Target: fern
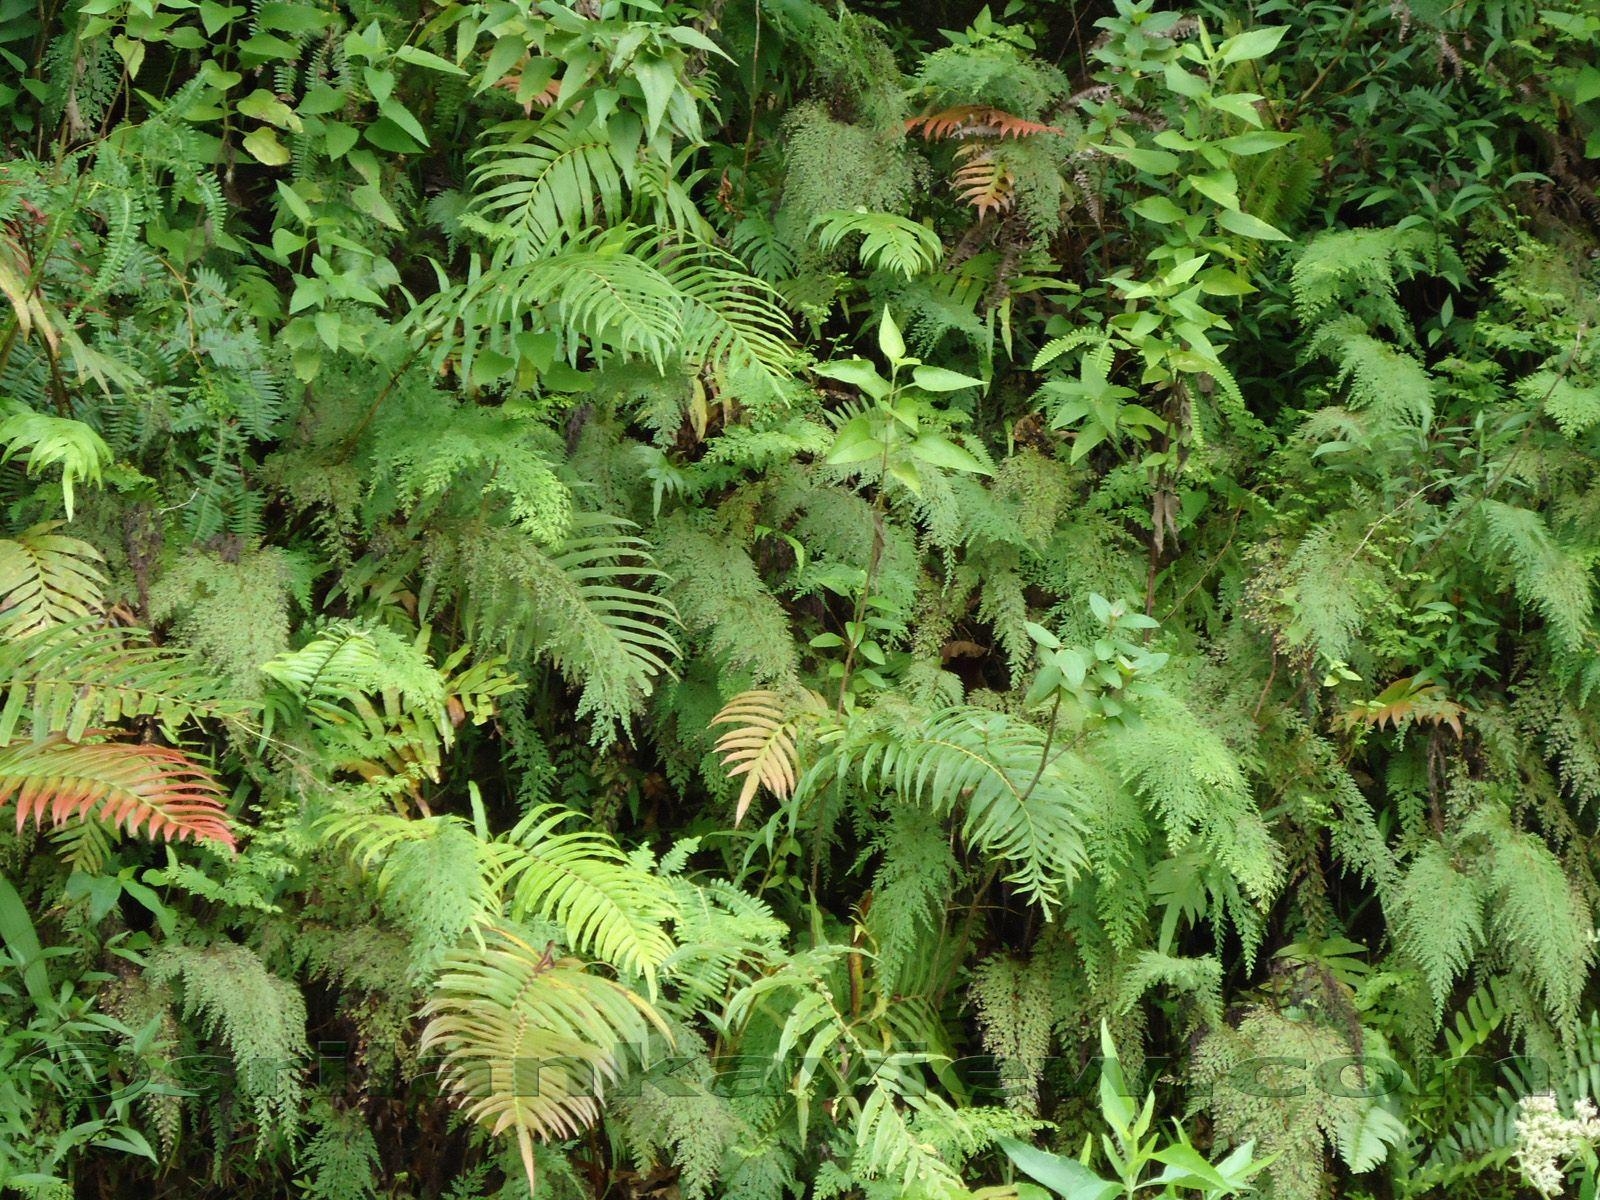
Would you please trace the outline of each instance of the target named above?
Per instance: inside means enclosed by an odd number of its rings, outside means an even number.
[[[471,1117],[496,1134],[512,1131],[531,1187],[534,1180],[533,1138],[575,1136],[598,1119],[604,1087],[620,1078],[629,1052],[645,1053],[652,1027],[666,1036],[667,1029],[648,1004],[618,984],[586,972],[578,962],[538,951],[511,929],[492,927],[483,930],[481,947],[464,948],[446,959],[432,998],[422,1011],[429,1019],[419,1045],[420,1052],[439,1052],[445,1088]]]
[[[1485,897],[1481,881],[1459,870],[1447,845],[1432,841],[1414,856],[1396,892],[1386,905],[1391,933],[1401,948],[1418,962],[1434,996],[1436,1020],[1441,1016],[1452,985],[1469,964],[1483,936]]]
[[[510,911],[519,919],[539,918],[564,928],[569,945],[641,976],[654,997],[657,973],[673,952],[673,942],[662,927],[677,915],[671,892],[659,878],[634,866],[606,837],[586,831],[555,832],[573,813],[543,806],[530,812],[494,849],[499,870],[496,881],[508,896]]]
[[[203,1030],[226,1041],[237,1067],[239,1084],[253,1105],[261,1141],[276,1129],[292,1131],[299,1121],[303,1065],[307,1057],[305,1003],[295,986],[269,972],[255,953],[243,946],[224,940],[202,948],[183,945],[164,945],[148,958],[143,975],[151,986],[181,984],[184,1018],[199,1018]]]
[[[167,840],[209,841],[233,850],[237,840],[221,800],[222,790],[213,777],[181,751],[160,746],[102,742],[79,744],[55,739],[41,743],[23,742],[0,747],[0,807],[16,799],[18,828],[31,819],[43,824],[47,816],[53,824],[91,818],[112,827]]]
[[[15,640],[47,628],[97,617],[104,608],[102,592],[106,581],[95,564],[103,561],[101,555],[85,542],[55,532],[61,522],[49,522],[20,533],[13,539],[0,540],[0,635]]]
[[[1484,532],[1491,547],[1511,568],[1517,595],[1526,604],[1540,610],[1555,647],[1564,657],[1581,654],[1592,626],[1593,593],[1588,570],[1581,560],[1553,537],[1539,513],[1488,498],[1478,505]]]
[[[69,522],[74,516],[75,484],[80,481],[100,484],[103,467],[111,462],[111,452],[99,435],[83,422],[64,417],[37,413],[13,401],[7,404],[7,413],[0,423],[1,464],[20,456],[27,462],[28,475],[36,475],[47,467],[60,466],[63,507]]]
[[[736,727],[720,736],[715,746],[731,778],[745,777],[735,806],[734,825],[742,820],[760,787],[764,786],[780,801],[790,798],[798,781],[796,739],[803,722],[823,711],[821,701],[814,693],[804,692],[797,704],[776,692],[758,690],[739,694],[712,718],[712,726],[728,724]]]
[[[939,815],[961,810],[963,837],[975,848],[1015,864],[1007,879],[1048,911],[1086,863],[1085,829],[1104,783],[1090,766],[1068,751],[1050,748],[1045,732],[1000,713],[957,706],[931,715],[923,727],[898,730],[863,755],[863,774],[871,773],[876,762],[878,777],[908,799],[921,798]]]
[[[875,213],[862,210],[824,212],[813,218],[812,225],[819,247],[826,252],[834,251],[847,237],[860,235],[862,239],[858,251],[862,264],[870,269],[891,271],[908,281],[927,272],[937,265],[943,253],[943,246],[936,233],[924,225],[891,213]]]

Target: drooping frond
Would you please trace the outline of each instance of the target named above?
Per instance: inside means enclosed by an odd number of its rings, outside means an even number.
[[[1449,991],[1468,964],[1484,933],[1485,888],[1481,879],[1459,869],[1447,844],[1433,840],[1414,856],[1391,902],[1386,906],[1391,932],[1398,945],[1419,964],[1434,998],[1436,1019],[1441,1016]]]
[[[104,608],[102,589],[106,581],[95,564],[104,561],[98,551],[85,542],[56,532],[62,522],[48,522],[24,531],[12,539],[0,539],[0,635],[13,640],[46,628],[97,616]]]
[[[511,929],[485,929],[481,946],[469,945],[449,956],[425,1013],[430,1018],[419,1044],[420,1054],[439,1053],[446,1089],[471,1117],[497,1135],[512,1130],[532,1184],[534,1138],[575,1136],[598,1119],[604,1088],[621,1077],[627,1053],[644,1054],[653,1028],[667,1036],[666,1026],[646,1002],[617,983],[587,972],[580,962],[539,951]]]
[[[488,531],[452,561],[450,586],[459,588],[468,577],[473,585],[466,591],[468,626],[476,644],[502,642],[514,656],[530,652],[548,656],[574,686],[582,689],[575,716],[596,720],[595,739],[603,744],[615,736],[617,724],[632,717],[661,674],[669,674],[680,649],[673,632],[678,616],[669,601],[642,585],[662,575],[643,540],[629,533],[630,522],[599,514],[577,514],[567,540],[546,550],[515,530]]]
[[[155,745],[101,742],[81,744],[55,740],[42,743],[22,742],[0,747],[0,807],[16,798],[18,828],[30,819],[55,824],[91,817],[113,827],[155,838],[205,840],[233,849],[237,841],[222,802],[223,790],[210,774],[180,750]]]
[[[217,680],[200,675],[194,660],[142,641],[137,630],[75,626],[56,627],[17,641],[0,640],[0,685],[5,697],[0,712],[0,744],[11,741],[21,728],[37,740],[63,733],[71,742],[80,739],[91,726],[107,726],[133,717],[153,717],[169,732],[200,717],[238,721],[247,711],[246,706],[226,696]]]
[[[982,105],[962,105],[906,120],[907,131],[919,132],[929,140],[980,138],[1017,138],[1042,133],[1062,133],[1053,126],[1029,120],[993,107]]]
[[[943,256],[943,245],[937,234],[928,226],[896,214],[861,211],[830,211],[819,214],[812,222],[811,227],[822,250],[832,252],[849,236],[860,235],[859,257],[864,266],[891,271],[908,280],[931,270]]]
[[[534,809],[492,849],[500,870],[497,882],[507,896],[512,914],[522,920],[541,919],[561,926],[571,947],[641,976],[653,994],[657,971],[673,952],[673,943],[663,927],[677,915],[670,887],[657,876],[640,868],[603,834],[582,830],[559,833],[556,828],[578,814],[547,805]]]
[[[612,225],[622,219],[638,164],[637,124],[632,142],[619,135],[625,123],[593,119],[589,113],[570,112],[542,120],[508,123],[487,131],[473,179],[476,190],[475,209],[531,247],[546,248],[566,236],[591,228],[597,217]]]
[[[736,803],[735,826],[743,819],[759,787],[764,786],[780,801],[789,798],[797,784],[797,757],[795,739],[801,722],[823,710],[820,698],[807,691],[797,698],[759,689],[738,694],[712,718],[711,724],[736,726],[719,737],[715,748],[722,757],[730,778],[746,777]]]
[[[899,731],[865,756],[864,769],[870,770],[873,758],[881,754],[880,777],[906,797],[918,798],[940,813],[963,812],[962,835],[972,846],[1016,864],[1008,879],[1047,910],[1053,907],[1085,863],[1085,825],[1099,803],[1100,781],[1091,767],[1071,752],[1047,745],[1046,732],[1003,713],[958,705]]]

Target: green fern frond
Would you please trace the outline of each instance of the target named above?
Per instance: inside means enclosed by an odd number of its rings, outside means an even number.
[[[562,927],[571,947],[641,976],[653,997],[658,972],[675,948],[664,926],[677,916],[671,889],[657,876],[637,867],[604,835],[584,830],[561,833],[556,828],[577,814],[545,805],[532,811],[493,848],[499,871],[496,882],[508,897],[511,913],[520,920],[541,919]]]
[[[1085,829],[1103,783],[1088,764],[1067,750],[1050,747],[1044,731],[1002,713],[960,705],[932,715],[925,723],[900,730],[865,753],[862,773],[870,775],[876,758],[881,782],[893,785],[904,797],[921,799],[939,814],[962,811],[962,835],[973,847],[1016,864],[1008,879],[1046,910],[1052,908],[1086,862]]]
[[[848,237],[860,235],[862,239],[858,252],[861,263],[867,268],[889,271],[909,281],[937,265],[943,254],[943,246],[937,234],[926,225],[896,214],[858,210],[823,212],[811,221],[811,230],[823,252],[832,252]]]
[[[1456,980],[1472,961],[1472,955],[1482,941],[1485,896],[1481,880],[1458,869],[1448,846],[1432,840],[1414,856],[1394,894],[1385,904],[1392,938],[1419,964],[1432,992],[1437,1021]]]
[[[143,641],[138,630],[87,627],[81,625],[59,626],[16,641],[0,640],[0,688],[5,694],[0,713],[0,744],[11,741],[21,729],[37,741],[61,733],[71,742],[82,738],[88,729],[138,717],[154,717],[169,734],[198,719],[207,718],[237,724],[251,711],[246,705],[227,695],[216,679],[202,675],[193,660]]]
[[[96,565],[104,559],[90,544],[55,532],[63,522],[46,522],[0,542],[0,636],[13,641],[47,628],[98,616],[104,609],[102,590],[106,581]]]

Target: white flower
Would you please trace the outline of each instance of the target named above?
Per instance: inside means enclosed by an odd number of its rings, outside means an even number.
[[[1565,1181],[1563,1163],[1586,1147],[1600,1141],[1600,1112],[1589,1098],[1580,1098],[1574,1105],[1574,1117],[1562,1116],[1554,1093],[1543,1093],[1522,1098],[1519,1102],[1520,1113],[1515,1122],[1518,1144],[1518,1165],[1526,1181],[1543,1196],[1554,1197],[1562,1191]]]

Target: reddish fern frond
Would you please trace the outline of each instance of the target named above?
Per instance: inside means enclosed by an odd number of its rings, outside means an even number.
[[[919,132],[928,140],[980,138],[1002,139],[1008,137],[1017,138],[1044,133],[1063,133],[1059,128],[1029,120],[993,107],[980,105],[962,105],[907,120],[907,131]]]
[[[1449,726],[1459,737],[1463,733],[1461,718],[1465,711],[1462,706],[1450,700],[1439,685],[1408,676],[1397,680],[1372,699],[1358,702],[1340,715],[1339,724],[1347,730],[1365,725],[1381,731],[1387,724],[1399,730],[1411,722]]]
[[[987,147],[969,146],[961,148],[967,161],[952,174],[952,184],[962,200],[976,209],[980,218],[990,211],[1001,212],[1008,210],[1015,201],[1015,176]]]
[[[211,775],[180,750],[156,745],[107,742],[84,744],[55,740],[39,743],[18,741],[0,749],[0,807],[16,799],[18,829],[30,819],[57,824],[92,816],[107,825],[152,838],[205,840],[234,850],[237,841],[221,800],[224,792]]]

